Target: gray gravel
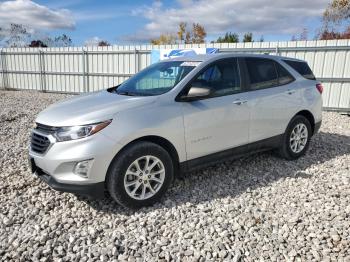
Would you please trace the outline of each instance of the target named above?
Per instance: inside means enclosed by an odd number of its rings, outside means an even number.
[[[144,261],[162,260],[201,261],[251,261],[255,260],[290,261],[350,261],[350,118],[336,113],[323,113],[324,122],[320,132],[314,137],[307,155],[295,162],[282,160],[271,153],[264,153],[225,163],[190,174],[185,179],[176,181],[161,203],[149,208],[132,211],[120,207],[109,198],[98,201],[54,191],[30,173],[27,164],[27,150],[29,134],[36,114],[48,105],[67,96],[32,92],[0,91],[0,259],[22,261],[52,261],[109,261],[113,260]]]

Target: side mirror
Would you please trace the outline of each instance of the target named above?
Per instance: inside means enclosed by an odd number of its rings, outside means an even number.
[[[207,98],[211,93],[211,89],[207,87],[198,87],[192,86],[188,92],[188,94],[186,95],[181,96],[181,101],[188,102],[198,100],[205,98]]]

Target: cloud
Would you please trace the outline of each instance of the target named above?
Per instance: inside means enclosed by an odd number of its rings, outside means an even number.
[[[45,6],[41,5],[29,0],[15,0],[13,1],[6,1],[0,3],[0,26],[7,26],[11,23],[21,24],[29,28],[34,29],[46,29],[50,30],[59,29],[75,29],[75,22],[72,17],[73,17],[70,11],[66,9],[51,9]]]
[[[102,41],[104,40],[96,36],[94,37],[93,37],[89,39],[88,39],[84,42],[84,46],[98,46],[98,44]]]
[[[74,16],[77,21],[94,21],[110,19],[123,16],[125,14],[117,14],[114,12],[102,10],[97,12],[95,11],[81,11],[75,12],[75,14]]]
[[[213,35],[222,34],[228,31],[241,33],[246,32],[252,32],[256,35],[273,34],[292,34],[299,33],[309,20],[321,17],[323,11],[329,2],[329,0],[295,0],[291,1],[259,0],[177,0],[177,7],[167,7],[160,1],[156,1],[149,7],[145,6],[139,9],[133,11],[133,15],[143,16],[148,21],[142,30],[133,35],[124,36],[124,40],[131,41],[149,41],[151,38],[158,37],[160,33],[176,32],[179,23],[184,21],[190,24],[195,22],[203,25],[209,35]]]

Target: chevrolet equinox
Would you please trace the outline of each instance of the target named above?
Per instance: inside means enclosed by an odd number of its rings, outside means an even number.
[[[225,159],[238,157],[248,153],[273,149],[286,159],[291,160],[296,159],[303,155],[308,148],[311,137],[320,129],[322,117],[322,85],[316,81],[315,77],[305,61],[284,57],[265,55],[240,55],[227,53],[169,59],[151,65],[119,85],[100,92],[74,97],[50,106],[39,114],[31,136],[29,156],[32,171],[51,187],[56,190],[94,197],[103,196],[106,191],[121,205],[134,208],[153,204],[163,196],[174,178],[184,172],[216,163]]]

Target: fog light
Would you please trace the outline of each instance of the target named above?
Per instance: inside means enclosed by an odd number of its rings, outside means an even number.
[[[88,173],[91,166],[93,160],[91,158],[90,160],[86,160],[79,162],[75,165],[74,172],[74,173],[83,177],[88,177]]]

